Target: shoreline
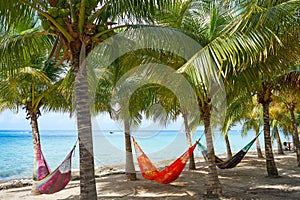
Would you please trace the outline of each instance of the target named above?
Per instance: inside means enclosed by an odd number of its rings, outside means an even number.
[[[95,168],[95,178],[106,176],[117,173],[125,173],[125,164],[119,164],[117,165],[106,165],[101,167]],[[0,191],[1,189],[1,185],[6,183],[9,182],[13,182],[13,181],[17,182],[21,180],[27,181],[28,180],[32,180],[31,178],[21,177],[20,178],[0,179]],[[167,159],[155,162],[154,161],[154,165],[158,166],[158,168],[163,168],[173,162],[176,159]],[[196,164],[200,162],[205,161],[201,153],[199,151],[195,157],[195,162]],[[79,170],[72,170],[72,176],[71,181],[74,180],[79,180]],[[249,155],[256,155],[256,150],[249,150],[246,156]],[[224,154],[217,154],[217,156],[225,160],[226,160],[226,153],[222,153]],[[136,160],[134,160],[135,167],[137,172],[139,172],[139,168],[138,164]],[[276,151],[277,151],[277,149],[273,149],[274,153],[274,155],[278,155]],[[293,153],[293,151],[285,151],[283,152],[288,152]],[[262,152],[264,156],[264,151],[262,151]],[[201,154],[201,156],[198,155]]]
[[[120,164],[116,165],[108,165],[100,167],[95,169],[95,178],[117,174],[125,174],[125,164]],[[23,181],[32,180],[31,178],[21,177],[19,178],[3,179],[1,180],[0,178],[0,191],[1,189],[1,185],[10,182],[17,182],[23,180]],[[174,159],[167,159],[165,160],[158,161],[153,163],[159,167],[157,168],[162,168],[166,166],[174,161]],[[72,170],[71,175],[72,173],[72,176],[71,181],[75,180],[79,180],[79,170]],[[134,164],[135,164],[136,171],[139,172],[139,169],[137,161],[135,160]],[[200,159],[201,161],[204,160],[202,156],[200,157],[196,156],[198,157],[194,157],[199,161]],[[224,154],[221,154],[217,156],[221,156]]]
[[[95,178],[99,178],[107,176],[123,174],[125,174],[125,164],[118,164],[120,165],[107,166],[103,166],[96,169],[95,170]],[[32,179],[30,178],[11,178],[13,179],[1,180],[0,181],[0,191],[3,190],[14,188],[18,188],[32,185]],[[163,160],[155,162],[154,163],[159,169],[163,168],[167,166],[175,160],[168,159],[167,160]],[[72,169],[72,172],[71,181],[75,181],[80,179],[79,174],[79,170],[73,171]],[[195,156],[195,161],[196,165],[200,163],[205,161],[203,157],[201,156]],[[276,151],[273,156],[283,156],[288,155],[294,153],[293,151],[283,151],[287,154],[283,155],[278,155]],[[255,156],[257,152],[255,151],[257,150],[251,150],[245,155],[251,156]],[[226,153],[222,154],[217,154],[218,157],[223,158],[226,160]],[[135,164],[136,172],[140,173],[138,164],[137,162],[133,163]],[[188,162],[186,167],[187,169],[188,164]],[[263,154],[264,156],[264,152],[263,150]],[[263,160],[265,160],[264,157]]]

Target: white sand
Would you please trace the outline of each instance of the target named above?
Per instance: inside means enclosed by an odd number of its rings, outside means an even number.
[[[284,155],[275,155],[275,161],[281,178],[270,178],[266,177],[267,173],[265,163],[265,159],[257,159],[257,156],[249,152],[239,165],[233,169],[225,170],[218,170],[224,196],[219,199],[265,199],[275,200],[284,199],[300,199],[300,167],[297,167],[295,153],[288,152]],[[197,170],[193,171],[185,170],[179,178],[170,184],[163,185],[154,181],[145,180],[138,173],[138,180],[133,182],[124,181],[124,174],[117,174],[101,177],[96,179],[97,183],[97,187],[98,199],[122,199],[126,200],[137,199],[190,199],[208,199],[205,195],[205,189],[207,169],[206,164],[202,158],[197,158]],[[79,181],[71,181],[65,189],[55,194],[49,195],[44,195],[32,196],[30,193],[31,187],[29,186],[19,188],[0,190],[0,200],[15,200],[17,199],[32,200],[75,199],[79,199]]]

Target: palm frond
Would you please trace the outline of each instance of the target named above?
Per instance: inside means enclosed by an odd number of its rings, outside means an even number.
[[[122,19],[123,20],[130,20],[142,22],[144,20],[148,20],[154,17],[153,16],[153,15],[157,9],[163,9],[168,6],[172,5],[174,1],[172,0],[142,0],[138,1],[126,0],[111,0],[104,3],[106,3],[114,6],[109,6],[108,9],[110,9],[110,17],[113,19],[117,17]]]
[[[5,35],[1,35],[0,42],[0,61],[2,69],[12,69],[17,67],[20,65],[24,64],[24,61],[29,60],[36,55],[40,55],[45,52],[48,48],[50,49],[52,42],[51,37],[42,32],[41,33],[39,28],[35,28],[25,33],[11,35],[9,36]]]
[[[28,7],[24,2],[25,1],[17,0],[12,0],[8,2],[6,1],[1,1],[0,4],[0,24],[3,26],[0,28],[4,29],[0,31],[9,31],[9,30],[17,28],[20,24],[26,24],[31,23],[33,18],[34,18],[36,13],[35,12],[32,8]]]

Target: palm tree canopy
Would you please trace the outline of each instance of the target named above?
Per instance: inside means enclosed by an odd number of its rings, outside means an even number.
[[[214,60],[218,68],[222,70],[225,75],[229,73],[234,73],[239,69],[243,69],[257,61],[264,61],[269,53],[269,49],[273,49],[282,43],[282,37],[288,33],[292,37],[298,34],[300,24],[296,16],[300,5],[299,1],[250,1],[219,1],[190,1],[190,6],[188,10],[184,12],[185,16],[182,21],[182,27],[187,33],[191,32],[204,47],[182,68],[182,71],[194,66],[196,61],[200,65],[209,65],[210,59]],[[277,23],[276,19],[281,19]]]
[[[16,58],[23,58],[30,55],[30,53],[38,51],[38,46],[42,45],[42,41],[45,43],[46,36],[56,36],[56,41],[50,54],[50,58],[55,53],[56,59],[61,58],[61,63],[65,60],[71,60],[75,59],[67,53],[70,49],[74,54],[74,50],[70,46],[70,42],[75,41],[83,41],[89,45],[94,45],[101,42],[107,38],[115,34],[113,31],[119,27],[117,24],[121,25],[120,27],[126,27],[128,23],[134,23],[147,21],[151,21],[154,9],[161,9],[172,4],[173,0],[144,0],[140,1],[120,0],[95,0],[91,1],[81,0],[75,0],[70,4],[67,0],[53,1],[49,1],[43,0],[39,1],[19,0],[13,0],[8,3],[0,2],[0,22],[3,24],[2,31],[8,31],[18,26],[20,22],[25,24],[32,19],[40,20],[33,28],[42,24],[43,32],[39,27],[14,39],[14,41],[4,41],[0,43],[0,48],[1,64],[5,60],[7,64]],[[21,51],[22,47],[26,46],[28,49]],[[63,50],[64,55],[57,56]],[[9,52],[13,52],[14,55],[10,55]],[[16,40],[21,44],[17,44]],[[11,46],[11,48],[6,47]]]
[[[14,71],[14,75],[1,76],[0,91],[1,95],[0,102],[0,110],[8,109],[17,111],[21,108],[29,109],[36,112],[42,109],[46,112],[52,110],[52,111],[71,112],[70,103],[66,99],[59,91],[60,78],[63,68],[52,68],[55,64],[52,60],[52,62],[43,64],[39,63],[35,65],[26,67],[21,67],[15,70]]]

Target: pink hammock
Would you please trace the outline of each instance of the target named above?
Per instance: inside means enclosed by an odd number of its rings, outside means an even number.
[[[35,164],[34,181],[35,183],[38,187],[39,192],[43,194],[50,194],[55,193],[65,188],[66,184],[67,185],[71,179],[71,158],[76,146],[76,143],[63,162],[57,167],[54,171],[50,172],[50,169],[47,163],[41,150],[40,144],[38,144],[37,161],[36,166]]]

